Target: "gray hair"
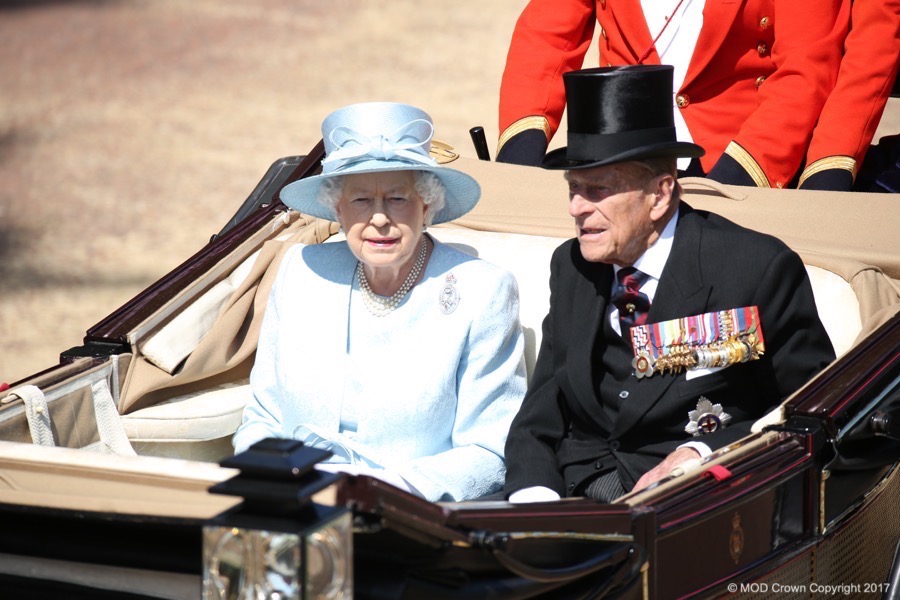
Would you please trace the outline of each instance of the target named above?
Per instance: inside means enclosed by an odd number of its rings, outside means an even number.
[[[433,218],[445,205],[446,188],[437,175],[427,171],[413,170],[415,192],[422,198],[423,202],[429,209],[426,214],[426,225],[431,225]],[[316,200],[333,211],[339,202],[343,190],[344,176],[335,176],[323,179],[318,192]]]
[[[660,158],[652,158],[634,161],[634,163],[650,171],[652,175],[644,182],[646,183],[660,175],[670,175],[674,178],[675,182],[673,190],[673,196],[677,199],[681,199],[683,191],[677,177],[677,162],[676,158],[666,157]]]

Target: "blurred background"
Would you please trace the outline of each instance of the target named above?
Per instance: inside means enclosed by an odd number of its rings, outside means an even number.
[[[461,155],[475,157],[468,128],[483,125],[494,156],[499,82],[511,33],[526,0],[429,2],[410,0],[190,0],[0,0],[0,285],[0,382],[10,383],[57,363],[59,352],[81,344],[86,330],[202,247],[224,225],[276,158],[307,153],[320,138],[320,122],[331,110],[353,102],[377,100],[403,101],[424,108],[436,120],[435,138],[453,145]],[[892,99],[877,136],[900,131],[900,107]],[[590,50],[588,66],[596,66],[596,50]]]
[[[306,153],[319,141],[321,120],[334,108],[357,101],[387,100],[407,102],[424,108],[436,120],[436,138],[454,145],[462,155],[476,156],[467,129],[484,125],[493,151],[497,136],[497,94],[508,42],[524,0],[493,2],[469,0],[424,3],[413,0],[257,0],[253,2],[201,0],[114,0],[0,1],[0,287],[0,382],[11,382],[58,363],[58,352],[81,344],[84,331],[201,248],[224,225],[276,158]]]

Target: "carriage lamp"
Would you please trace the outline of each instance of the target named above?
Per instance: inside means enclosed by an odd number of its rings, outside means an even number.
[[[353,599],[352,548],[352,516],[348,508],[321,505],[312,501],[312,496],[341,480],[344,475],[317,471],[313,466],[331,456],[329,452],[305,446],[299,441],[270,438],[257,443],[245,452],[223,461],[221,466],[240,469],[239,475],[210,488],[210,492],[238,496],[244,499],[241,504],[207,522],[203,528],[203,563],[202,596],[204,600],[300,600]]]

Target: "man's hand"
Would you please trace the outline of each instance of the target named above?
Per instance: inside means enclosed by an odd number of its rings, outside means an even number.
[[[687,471],[698,463],[700,459],[700,453],[692,448],[683,447],[677,449],[670,454],[657,466],[643,475],[638,481],[631,492],[637,492],[647,487],[653,483],[669,476],[676,467],[680,467]]]

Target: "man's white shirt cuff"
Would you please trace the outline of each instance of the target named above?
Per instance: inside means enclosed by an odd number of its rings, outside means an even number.
[[[679,448],[690,448],[696,450],[700,455],[700,459],[704,459],[712,454],[712,450],[705,443],[692,441],[691,442],[687,442],[679,446]]]
[[[511,503],[527,503],[551,501],[560,500],[560,495],[553,490],[543,486],[534,486],[519,490],[511,494],[508,500]]]

